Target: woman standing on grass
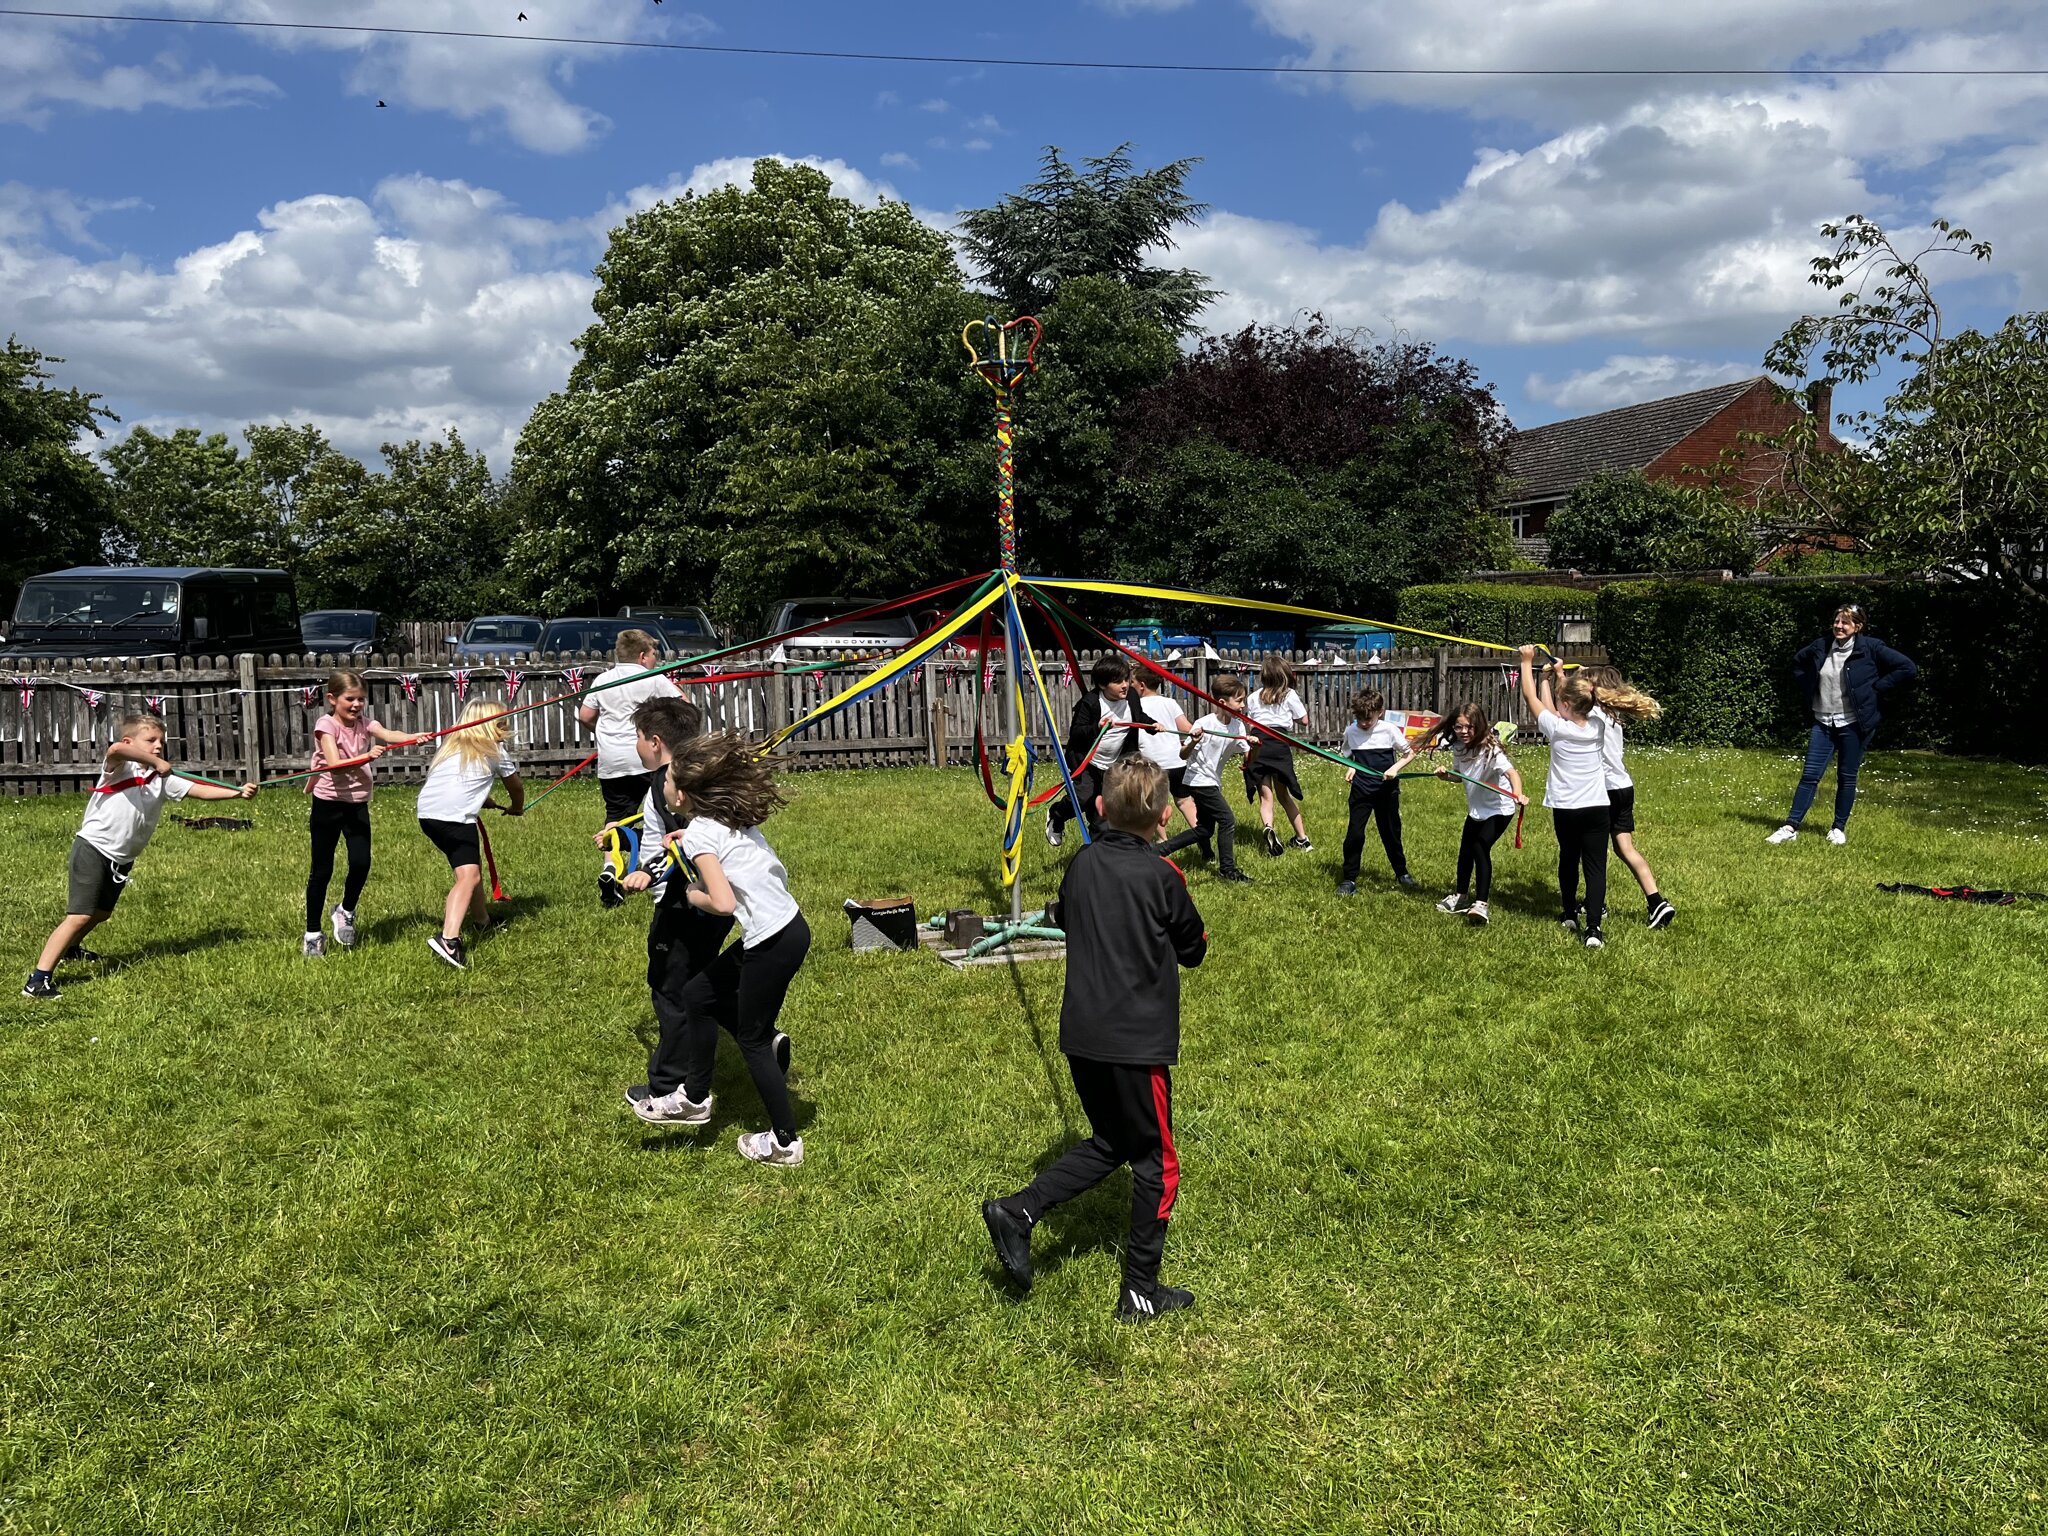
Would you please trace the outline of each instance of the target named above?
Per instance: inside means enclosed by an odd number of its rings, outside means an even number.
[[[1583,689],[1575,695],[1562,689],[1554,699],[1552,677],[1560,668],[1554,661],[1539,688],[1534,676],[1534,645],[1519,647],[1521,696],[1551,750],[1544,802],[1552,811],[1559,852],[1560,927],[1593,950],[1605,946],[1602,932],[1611,813],[1606,783],[1601,721],[1592,718]],[[1585,887],[1584,907],[1579,906],[1579,883],[1583,872]]]
[[[1807,695],[1812,718],[1806,759],[1786,822],[1766,838],[1771,845],[1794,841],[1816,796],[1820,780],[1831,758],[1836,761],[1836,790],[1833,820],[1826,839],[1835,846],[1846,843],[1846,824],[1854,805],[1859,769],[1881,716],[1881,701],[1893,689],[1917,676],[1917,665],[1905,655],[1864,632],[1867,620],[1864,608],[1852,603],[1838,608],[1833,617],[1830,634],[1812,642],[1794,657],[1793,674]]]
[[[1274,825],[1276,795],[1295,836],[1284,846],[1306,851],[1312,849],[1300,804],[1302,789],[1295,770],[1290,744],[1266,732],[1258,732],[1260,742],[1245,761],[1247,791],[1255,790],[1267,855],[1277,857],[1285,850]],[[1290,661],[1277,653],[1269,653],[1261,664],[1260,687],[1251,697],[1245,716],[1256,725],[1282,731],[1294,731],[1307,719],[1308,711],[1295,687],[1295,673]]]

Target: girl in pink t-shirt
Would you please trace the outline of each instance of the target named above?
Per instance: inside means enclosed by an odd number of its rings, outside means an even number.
[[[314,773],[307,783],[312,799],[310,821],[312,857],[306,896],[306,922],[302,953],[311,959],[325,955],[322,912],[334,868],[336,843],[346,841],[348,866],[341,904],[330,914],[335,940],[344,947],[355,944],[355,909],[371,867],[370,816],[371,774],[369,765],[390,746],[416,744],[418,738],[386,730],[367,714],[367,689],[360,673],[344,669],[332,672],[325,683],[327,711],[315,725]]]

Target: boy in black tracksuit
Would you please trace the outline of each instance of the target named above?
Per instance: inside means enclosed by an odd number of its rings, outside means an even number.
[[[1109,720],[1131,718],[1129,665],[1120,657],[1110,656],[1098,660],[1091,670],[1092,688],[1077,701],[1071,717],[1069,734],[1064,746],[1065,758],[1092,837],[1099,831],[1097,804],[1104,772],[1111,762],[1138,751],[1137,733],[1133,730],[1122,731],[1119,739],[1106,740],[1090,766],[1083,770],[1077,767],[1095,745],[1103,727]],[[1075,815],[1071,800],[1064,793],[1052,800],[1045,825],[1046,840],[1056,848],[1062,844],[1064,827]]]
[[[1054,915],[1067,934],[1067,967],[1059,1043],[1093,1132],[1019,1193],[982,1204],[983,1215],[1003,1267],[1020,1286],[1031,1283],[1030,1232],[1045,1211],[1084,1193],[1126,1162],[1132,1169],[1132,1213],[1116,1316],[1137,1322],[1191,1305],[1192,1293],[1157,1282],[1167,1225],[1177,1196],[1180,1169],[1171,1131],[1171,1069],[1179,1048],[1179,966],[1199,966],[1207,950],[1207,933],[1177,869],[1157,853],[1155,842],[1172,811],[1166,774],[1141,758],[1115,763],[1104,776],[1101,811],[1106,825],[1098,839],[1075,857],[1064,879]]]

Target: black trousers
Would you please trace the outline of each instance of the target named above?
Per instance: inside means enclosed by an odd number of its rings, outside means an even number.
[[[368,803],[331,801],[314,798],[310,809],[311,861],[305,903],[307,933],[321,932],[326,896],[334,870],[337,842],[346,842],[348,867],[340,909],[353,914],[371,870],[371,826]]]
[[[1377,817],[1379,837],[1393,872],[1397,877],[1409,873],[1403,847],[1398,781],[1366,780],[1362,771],[1350,786],[1349,817],[1342,852],[1342,880],[1355,880],[1359,872],[1367,822]]]
[[[1219,785],[1185,785],[1185,796],[1195,804],[1197,817],[1195,826],[1168,839],[1159,846],[1163,856],[1199,844],[1206,855],[1214,853],[1221,872],[1227,874],[1236,872],[1234,845],[1235,817]]]
[[[715,1020],[736,1018],[738,964],[714,971],[721,946],[734,924],[732,917],[720,918],[666,901],[657,906],[649,931],[647,978],[659,1032],[648,1061],[648,1083],[654,1094],[666,1095],[684,1084],[690,1051],[692,1017],[705,1014]]]
[[[707,969],[708,987],[690,994],[693,1006],[701,995],[708,1006],[690,1008],[684,1087],[688,1098],[699,1103],[711,1090],[718,1028],[723,1027],[734,1037],[778,1139],[786,1142],[796,1136],[793,1108],[773,1048],[777,1020],[788,989],[808,953],[812,935],[800,913],[787,926],[755,947],[731,946]]]
[[[653,777],[649,772],[621,777],[602,778],[598,781],[604,805],[607,824],[637,814]]]
[[[1091,839],[1099,830],[1099,816],[1095,802],[1101,791],[1102,769],[1093,765],[1072,776],[1074,788],[1082,804],[1085,820]],[[1049,822],[1056,830],[1075,819],[1073,804],[1062,788],[1062,793],[1050,800],[1048,812]]]
[[[1506,832],[1514,819],[1511,813],[1487,818],[1467,817],[1464,822],[1458,857],[1456,892],[1462,896],[1469,891],[1478,902],[1489,902],[1492,879],[1491,849]]]
[[[1604,916],[1611,811],[1605,802],[1597,805],[1573,809],[1553,809],[1553,822],[1559,845],[1559,883],[1563,917],[1574,917],[1581,911],[1578,897],[1580,874],[1583,869],[1585,888],[1585,926],[1590,930],[1599,930]]]
[[[1167,1227],[1178,1193],[1179,1165],[1171,1130],[1171,1085],[1169,1067],[1111,1064],[1069,1056],[1070,1074],[1094,1135],[1075,1146],[1010,1201],[1033,1224],[1049,1209],[1087,1192],[1122,1165],[1129,1164],[1133,1173],[1131,1220],[1123,1267],[1125,1287],[1149,1296],[1156,1287]]]

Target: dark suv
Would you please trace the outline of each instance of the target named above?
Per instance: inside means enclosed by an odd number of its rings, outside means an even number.
[[[293,653],[302,646],[292,577],[278,569],[107,566],[73,568],[29,578],[18,596],[11,633],[0,653],[25,659],[121,657],[140,659],[262,652]]]

